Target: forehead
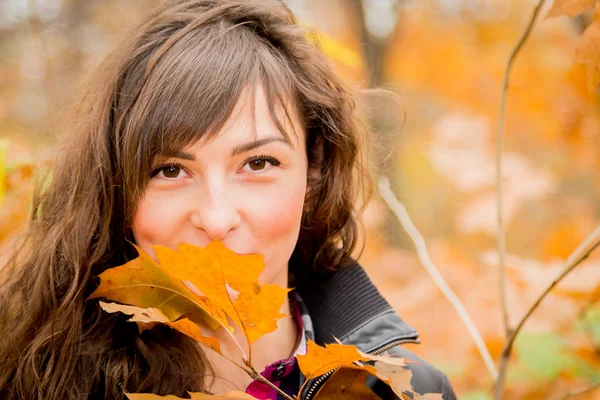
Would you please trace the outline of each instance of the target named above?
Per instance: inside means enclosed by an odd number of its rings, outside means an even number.
[[[235,142],[243,140],[247,141],[276,136],[282,138],[294,148],[304,149],[305,137],[304,129],[295,106],[289,98],[284,98],[282,102],[274,104],[268,97],[263,84],[258,84],[253,86],[248,86],[242,92],[229,118],[215,135],[214,139],[225,136]],[[214,138],[205,138],[198,141],[197,144],[204,144]]]

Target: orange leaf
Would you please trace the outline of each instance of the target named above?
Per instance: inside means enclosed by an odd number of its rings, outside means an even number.
[[[589,9],[594,7],[596,0],[555,0],[553,5],[546,17],[547,18],[566,15],[566,16],[573,17],[578,15]]]
[[[184,319],[169,323],[167,325],[192,338],[205,345],[215,351],[221,353],[220,345],[219,341],[215,337],[207,336],[203,335],[200,327],[185,317]]]
[[[258,279],[265,266],[261,255],[237,255],[217,240],[202,248],[181,243],[176,251],[162,246],[153,246],[160,265],[138,247],[139,257],[122,266],[110,269],[100,275],[101,284],[89,298],[102,297],[132,306],[103,304],[103,308],[108,312],[122,312],[133,316],[129,321],[138,323],[141,330],[148,329],[158,323],[167,325],[195,339],[223,355],[218,340],[202,333],[199,323],[205,320],[214,331],[220,326],[225,327],[231,333],[234,329],[229,320],[242,329],[249,345],[262,336],[277,329],[277,319],[287,316],[279,312],[289,291],[276,285],[260,285]],[[232,336],[239,348],[243,352],[236,339]]]
[[[100,274],[101,284],[87,299],[104,298],[121,303],[133,305],[142,308],[157,308],[172,322],[184,315],[194,315],[206,322],[213,330],[226,323],[226,318],[223,313],[219,314],[219,309],[211,306],[210,301],[194,294],[178,279],[170,274],[162,268],[149,256],[142,250],[136,246],[139,257],[121,266],[109,269]]]
[[[99,304],[105,312],[112,313],[120,312],[132,316],[127,322],[136,322],[141,332],[145,330],[150,329],[159,323],[167,323],[171,321],[158,308],[143,308],[115,303],[107,303],[100,301]]]
[[[347,379],[346,374],[352,375],[357,382],[343,390],[333,387],[320,395],[326,398],[337,398],[342,395],[353,397],[357,391],[363,394],[365,378],[371,374],[384,382],[399,396],[406,392],[412,392],[412,387],[410,383],[412,376],[412,370],[403,368],[407,365],[405,358],[374,355],[363,353],[354,346],[341,344],[328,344],[324,348],[309,340],[307,355],[298,356],[298,364],[303,374],[309,379],[315,378],[339,367],[330,380],[337,375],[334,386],[339,385],[343,386]],[[366,361],[371,361],[374,365],[362,364]],[[356,370],[361,371],[360,375]]]
[[[372,374],[388,384],[397,395],[402,393],[411,389],[412,371],[396,364],[391,364],[384,361],[376,361],[372,369],[369,369],[370,366],[365,366]]]
[[[321,347],[311,340],[308,340],[308,348],[306,354],[297,357],[299,367],[308,380],[324,374],[333,369],[345,365],[350,365],[356,361],[369,361],[369,357],[361,354],[359,350],[354,346],[339,344],[327,344],[325,348]]]
[[[219,241],[213,241],[203,248],[185,244],[180,244],[177,251],[161,246],[153,246],[160,261],[161,267],[183,282],[195,293],[206,297],[224,312],[237,326],[243,329],[250,344],[262,336],[277,329],[277,319],[284,317],[279,311],[285,300],[288,290],[275,285],[260,285],[258,279],[265,266],[261,255],[237,255]],[[238,292],[234,300],[232,297],[232,291]]]
[[[114,303],[108,303],[100,302],[100,305],[103,310],[110,313],[120,312],[132,316],[127,322],[136,322],[141,331],[151,328],[160,323],[168,326],[202,343],[215,351],[221,353],[219,341],[216,338],[204,335],[199,326],[188,319],[184,318],[172,323],[158,308],[142,308]]]
[[[337,371],[330,378],[319,390],[315,396],[315,400],[322,400],[327,399],[334,400],[341,399],[381,400],[381,398],[372,391],[365,383],[366,378],[371,375],[368,371],[351,368],[345,368]]]

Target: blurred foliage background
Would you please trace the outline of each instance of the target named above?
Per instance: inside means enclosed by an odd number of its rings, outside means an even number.
[[[500,302],[496,244],[496,217],[494,164],[496,127],[504,70],[509,55],[526,26],[536,1],[524,0],[286,0],[302,22],[319,30],[324,48],[341,76],[355,88],[385,87],[399,95],[360,96],[359,110],[372,129],[370,158],[375,174],[385,173],[426,240],[432,260],[465,305],[495,360],[500,356],[504,338]],[[591,11],[575,16],[539,20],[515,65],[508,94],[503,180],[507,230],[507,275],[511,321],[517,321],[561,269],[562,262],[600,222],[600,92],[583,65],[574,61],[579,37],[592,20]],[[37,170],[51,168],[62,121],[86,77],[129,30],[145,17],[159,0],[0,0],[0,245],[7,246],[9,236],[24,228]],[[420,264],[411,241],[384,202],[375,196],[366,211],[367,243],[360,262],[399,314],[420,332],[423,345],[406,345],[445,372],[462,400],[490,400],[492,380],[459,317]],[[509,368],[506,397],[523,399],[566,398],[585,388],[595,388],[600,382],[600,257],[593,255],[556,288],[527,323],[516,344]],[[577,399],[600,399],[600,389],[578,395]],[[541,15],[551,7],[550,0]]]

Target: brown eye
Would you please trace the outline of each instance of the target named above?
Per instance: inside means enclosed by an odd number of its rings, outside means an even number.
[[[244,161],[244,169],[247,165],[251,171],[256,172],[267,171],[271,170],[271,167],[277,167],[281,165],[279,161],[273,157],[266,155],[259,155],[261,156],[256,156],[249,158]]]
[[[250,169],[251,169],[254,171],[258,171],[264,169],[266,164],[266,160],[264,159],[256,159],[249,162]]]
[[[165,179],[169,179],[180,178],[184,176],[185,172],[182,167],[177,164],[165,164],[165,165],[155,167],[150,174],[151,178],[156,176],[159,178]]]
[[[176,166],[172,165],[173,166],[167,166],[162,169],[163,175],[167,178],[174,178],[178,177],[182,169]]]

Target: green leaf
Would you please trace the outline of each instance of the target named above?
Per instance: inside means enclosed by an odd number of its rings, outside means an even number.
[[[568,349],[566,341],[560,337],[550,333],[523,333],[517,340],[515,345],[520,359],[526,370],[532,374],[535,378],[550,380],[555,379],[560,373],[564,369],[573,367],[575,361],[573,357],[567,354],[566,350]]]
[[[493,397],[488,393],[484,391],[479,390],[477,391],[473,391],[461,396],[461,400],[493,400]]]
[[[587,312],[581,320],[580,323],[583,329],[587,330],[596,344],[600,344],[600,307],[596,306],[588,310]]]

